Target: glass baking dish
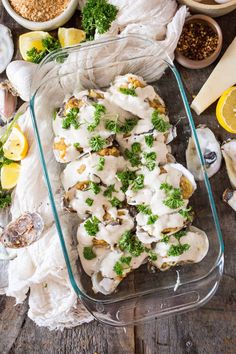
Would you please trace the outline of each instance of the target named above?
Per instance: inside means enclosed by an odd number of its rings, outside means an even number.
[[[216,209],[209,181],[206,172],[195,129],[194,123],[181,79],[177,69],[160,44],[136,35],[131,35],[126,37],[89,42],[69,48],[59,50],[48,55],[38,67],[35,73],[32,85],[30,105],[32,120],[37,140],[46,183],[58,233],[72,286],[80,299],[95,318],[104,323],[116,326],[123,326],[137,323],[172,314],[195,309],[208,301],[216,291],[223,271],[223,242]],[[63,208],[60,201],[60,190],[58,193],[58,179],[63,166],[56,162],[57,173],[55,174],[52,151],[48,151],[48,140],[53,144],[52,118],[54,109],[61,105],[65,95],[71,95],[75,89],[99,88],[103,89],[108,86],[115,76],[130,73],[142,76],[147,82],[151,82],[165,102],[168,110],[171,123],[176,126],[177,136],[171,144],[173,153],[179,163],[186,165],[185,155],[188,139],[192,134],[203,170],[204,181],[198,183],[198,188],[190,200],[195,212],[195,217],[193,225],[202,229],[207,233],[209,240],[209,252],[202,262],[175,267],[165,272],[158,271],[154,273],[148,272],[146,263],[121,282],[116,292],[108,296],[93,293],[90,279],[83,270],[79,260],[75,261],[68,251],[68,242],[76,244],[76,220],[73,234],[66,235],[66,231],[63,225]],[[166,67],[165,74],[159,79],[162,66]],[[126,46],[132,47],[132,56]],[[45,134],[45,124],[48,130]]]

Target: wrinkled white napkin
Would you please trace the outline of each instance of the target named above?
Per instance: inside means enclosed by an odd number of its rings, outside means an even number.
[[[45,225],[43,236],[38,242],[24,249],[16,251],[17,257],[11,261],[8,269],[9,283],[6,290],[6,295],[16,297],[16,304],[24,301],[29,290],[29,317],[41,326],[45,326],[51,329],[60,329],[72,327],[93,320],[91,316],[79,301],[69,281],[66,267],[53,219],[46,188],[44,184],[39,157],[28,110],[21,119],[21,126],[28,138],[30,149],[27,156],[22,162],[21,176],[15,191],[13,204],[11,208],[13,219],[25,211],[37,211],[42,215]],[[108,0],[119,8],[119,12],[108,33],[102,36],[116,36],[119,32],[123,35],[135,33],[159,41],[171,59],[173,59],[175,48],[183,26],[187,11],[185,7],[181,7],[176,13],[177,7],[176,0]],[[59,173],[58,166],[55,161],[51,147],[52,131],[47,127],[51,120],[51,116],[46,116],[41,112],[42,119],[40,123],[40,129],[45,137],[44,142],[48,142],[48,146],[44,146],[44,150],[48,151],[46,158],[54,173],[50,178],[55,180],[53,184],[60,189]],[[72,263],[76,260],[77,254],[72,245],[70,236],[71,228],[70,215],[64,215],[62,210],[60,216],[63,223],[63,232]],[[165,71],[165,65],[160,63],[155,66],[155,72],[147,72],[144,67],[142,73],[146,80],[156,79]],[[65,82],[61,81],[61,89],[65,91],[70,84],[69,80],[70,76],[67,74]],[[134,55],[132,47],[127,46],[124,50],[128,57]],[[98,72],[92,74],[92,79],[98,84]],[[113,57],[113,53],[106,53],[104,55]],[[48,105],[46,94],[44,105]],[[79,1],[81,7],[86,1]],[[59,192],[56,196],[57,202],[60,196]],[[59,94],[58,102],[63,99]],[[72,74],[73,82],[75,79],[74,74]],[[96,34],[96,38],[102,37]],[[51,89],[53,93],[53,82]]]

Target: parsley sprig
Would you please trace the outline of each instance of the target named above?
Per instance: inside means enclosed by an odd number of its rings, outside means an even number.
[[[125,120],[124,124],[119,123],[118,121],[110,120],[106,120],[105,123],[105,128],[110,131],[114,133],[122,133],[126,134],[130,133],[137,124],[138,120],[137,118],[132,118],[128,119],[125,119]]]
[[[167,183],[162,183],[160,187],[160,189],[165,191],[167,198],[162,203],[171,209],[176,209],[181,207],[184,205],[184,201],[182,197],[181,191],[179,188],[175,188],[169,184]]]
[[[111,186],[110,184],[104,192],[103,195],[109,198],[112,198],[112,193],[115,192],[116,192],[115,187],[115,186],[113,183]]]
[[[113,269],[116,273],[118,276],[122,276],[123,274],[124,269],[128,269],[129,268],[131,260],[132,260],[132,257],[128,256],[127,257],[123,256],[121,256],[119,261],[116,262],[113,268]],[[127,267],[128,265],[128,268]]]
[[[105,163],[105,158],[104,157],[100,157],[99,160],[97,167],[97,171],[102,171],[104,169]]]
[[[111,4],[110,4],[105,0],[87,0],[85,5],[82,11],[82,26],[86,33],[89,40],[93,40],[96,30],[100,35],[108,31],[112,23],[115,19],[118,12],[118,8]]]
[[[156,110],[152,113],[152,120],[151,120],[154,127],[157,131],[164,133],[170,128],[170,124],[161,117],[160,113]]]
[[[129,187],[134,181],[136,179],[136,175],[135,171],[131,171],[127,169],[127,170],[122,171],[117,173],[117,176],[120,181],[122,184],[121,190],[124,192],[126,192]]]
[[[65,118],[63,118],[62,124],[62,128],[64,129],[68,129],[72,126],[75,128],[73,129],[78,129],[80,125],[79,121],[78,123],[78,118],[79,108],[75,107],[73,109],[72,107],[68,113],[67,113]]]
[[[92,151],[96,152],[102,149],[103,149],[107,142],[106,143],[106,139],[104,139],[99,135],[92,137],[89,142],[90,148],[91,146]]]
[[[168,256],[174,256],[174,257],[182,255],[182,254],[190,248],[190,245],[188,244],[180,244],[176,245],[171,245],[169,250],[168,251]]]
[[[128,95],[136,97],[137,95],[136,90],[135,92],[135,88],[130,88],[120,87],[119,90],[122,94]]]
[[[119,246],[122,251],[126,251],[130,253],[132,256],[137,257],[143,252],[145,251],[145,249],[143,245],[131,231],[126,231],[121,237],[119,241]]]
[[[83,251],[83,255],[86,260],[91,260],[97,257],[96,256],[96,255],[93,250],[92,247],[84,247]]]
[[[94,116],[94,121],[89,126],[88,124],[87,130],[90,132],[94,131],[95,129],[99,124],[101,120],[101,117],[105,114],[106,110],[105,106],[101,104],[95,103],[93,106],[95,107]]]
[[[42,60],[48,53],[60,48],[60,43],[58,40],[51,36],[45,37],[47,38],[42,39],[42,44],[43,48],[42,50],[38,50],[38,49],[34,47],[28,51],[26,53],[28,58],[27,59],[32,62],[37,64],[41,62]]]
[[[86,231],[89,236],[96,236],[96,235],[99,231],[99,223],[100,223],[99,219],[95,216],[86,220],[84,224],[84,227]]]
[[[149,171],[153,171],[156,166],[156,160],[157,156],[155,152],[148,152],[150,153],[144,152],[143,154],[145,161],[144,165],[148,168]]]
[[[150,148],[152,147],[154,142],[154,138],[153,135],[146,135],[145,137],[145,141],[146,145]]]

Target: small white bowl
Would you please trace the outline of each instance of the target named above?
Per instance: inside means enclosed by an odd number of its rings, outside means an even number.
[[[2,0],[2,3],[9,15],[17,22],[24,27],[31,30],[45,30],[49,31],[57,28],[63,25],[71,18],[75,11],[78,5],[78,0],[70,0],[70,1],[66,9],[58,16],[50,20],[43,22],[36,22],[28,20],[24,18],[20,15],[14,11],[9,1],[7,0]]]

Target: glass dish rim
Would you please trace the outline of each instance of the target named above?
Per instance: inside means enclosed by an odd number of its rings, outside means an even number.
[[[191,281],[181,283],[181,285],[196,283],[204,279],[208,278],[211,273],[217,268],[222,260],[222,257],[224,253],[224,246],[222,234],[210,182],[206,171],[204,159],[202,155],[196,131],[195,125],[180,74],[173,62],[162,47],[161,44],[139,35],[133,34],[116,38],[100,39],[97,41],[89,42],[85,42],[75,46],[59,49],[48,54],[38,66],[34,74],[36,78],[38,70],[48,62],[55,60],[58,56],[58,54],[66,54],[97,47],[110,43],[124,40],[126,38],[134,38],[145,41],[162,49],[168,60],[162,59],[167,65],[173,73],[180,92],[182,101],[191,130],[192,135],[195,143],[197,152],[201,163],[205,185],[208,193],[209,203],[211,208],[214,225],[219,243],[219,252],[213,266],[205,275]],[[57,231],[65,260],[71,284],[77,295],[94,303],[109,304],[115,303],[157,292],[159,289],[152,289],[148,290],[122,298],[114,299],[94,299],[78,287],[70,261],[70,259],[65,242],[53,194],[46,164],[40,136],[37,124],[37,119],[35,114],[34,105],[35,99],[37,92],[41,85],[39,85],[35,91],[31,93],[30,106],[31,118],[38,146],[41,163],[52,210],[56,226]],[[134,56],[128,60],[140,59],[142,56]],[[85,69],[85,70],[89,70],[93,68],[99,68],[99,66],[93,66]],[[170,289],[170,287],[164,287],[163,289]]]

